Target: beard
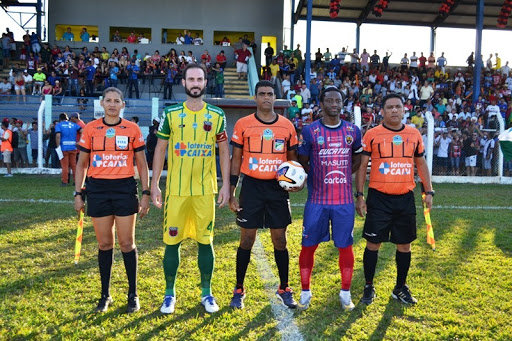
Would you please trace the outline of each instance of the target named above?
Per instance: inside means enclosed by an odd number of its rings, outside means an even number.
[[[205,92],[205,88],[200,89],[199,87],[195,87],[190,89],[186,87],[185,88],[185,93],[189,96],[193,98],[197,98],[201,97],[204,93]],[[198,93],[193,93],[190,91],[195,90],[193,89],[197,89],[201,91]]]

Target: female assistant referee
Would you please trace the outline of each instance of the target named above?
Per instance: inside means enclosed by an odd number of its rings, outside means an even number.
[[[139,311],[140,307],[137,291],[137,279],[138,257],[135,242],[135,227],[137,212],[142,217],[148,213],[150,196],[149,185],[149,173],[144,151],[145,147],[144,139],[138,125],[120,117],[120,112],[125,106],[123,93],[115,87],[110,87],[104,90],[101,103],[106,115],[87,124],[83,130],[79,145],[80,153],[76,169],[75,184],[75,211],[80,212],[84,207],[84,198],[87,197],[87,213],[92,219],[99,247],[98,258],[102,291],[96,310],[98,312],[105,312],[113,301],[110,292],[110,284],[115,234],[114,227],[117,231],[118,240],[122,253],[129,284],[127,313]],[[142,197],[139,203],[134,167],[134,158],[139,173],[142,189]]]

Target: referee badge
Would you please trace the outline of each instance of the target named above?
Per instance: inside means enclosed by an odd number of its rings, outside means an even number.
[[[126,136],[116,136],[116,147],[119,149],[127,149],[128,147],[128,137]]]
[[[277,151],[283,151],[284,149],[285,142],[284,139],[275,139],[274,144],[274,150]]]

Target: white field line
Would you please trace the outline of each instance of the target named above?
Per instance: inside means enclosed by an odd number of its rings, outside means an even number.
[[[72,204],[75,202],[71,200],[60,200],[40,199],[4,199],[0,198],[0,202],[12,202],[33,203],[39,203],[48,204],[46,203],[55,204]]]
[[[446,205],[434,205],[432,209],[442,209],[451,210],[449,209],[458,210],[475,210],[479,209],[488,210],[512,210],[512,206],[468,206]],[[62,200],[40,199],[10,199],[0,198],[0,202],[14,202],[37,203],[41,203],[46,204],[44,203],[65,204],[74,204],[74,201],[70,200]],[[303,207],[306,205],[302,203],[292,203],[291,206],[294,207]],[[417,208],[422,208],[422,206],[417,206]]]
[[[300,341],[304,339],[297,326],[294,321],[294,315],[292,310],[282,305],[276,297],[275,292],[279,284],[278,280],[270,269],[270,266],[264,253],[264,249],[258,236],[257,236],[252,250],[256,259],[257,269],[264,284],[265,290],[270,301],[273,314],[275,319],[278,321],[277,328],[281,336],[283,341]]]
[[[446,205],[435,205],[431,208],[434,209],[446,209],[473,210],[478,209],[491,210],[512,210],[512,206],[468,206]],[[290,205],[293,207],[303,207],[306,205],[302,203],[294,203]],[[422,208],[422,206],[415,206],[418,208]]]

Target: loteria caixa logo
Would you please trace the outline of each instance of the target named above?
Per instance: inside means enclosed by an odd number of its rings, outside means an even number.
[[[175,146],[175,154],[178,156],[184,156],[187,152],[187,148],[186,144],[182,142],[177,142]]]
[[[211,157],[212,155],[213,145],[202,143],[191,143],[177,142],[174,147],[176,156],[181,157]]]

